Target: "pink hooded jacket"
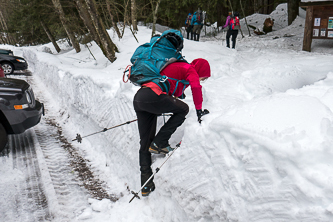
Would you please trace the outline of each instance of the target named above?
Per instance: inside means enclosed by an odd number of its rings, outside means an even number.
[[[202,103],[203,99],[202,94],[202,87],[199,80],[200,77],[210,77],[211,75],[210,66],[207,60],[200,58],[194,60],[189,64],[185,62],[178,62],[172,63],[162,70],[161,75],[164,75],[168,77],[180,80],[184,80],[188,81],[191,88],[194,103],[197,110],[202,110]],[[170,85],[170,89],[167,95],[171,95],[175,90],[174,96],[179,97],[181,96],[184,88],[183,84],[179,82],[175,92],[176,80],[168,79]],[[159,95],[163,93],[161,89],[154,83],[147,83],[149,84],[144,84],[144,86],[152,88],[153,91]],[[187,89],[188,85],[185,86]]]

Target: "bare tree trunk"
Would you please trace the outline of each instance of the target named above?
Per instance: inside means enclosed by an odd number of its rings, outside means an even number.
[[[153,21],[152,32],[152,36],[154,36],[156,31],[156,27],[157,15],[158,10],[161,0],[157,0],[156,6],[154,8],[153,0],[150,0],[151,5],[153,10]]]
[[[127,0],[127,2],[125,2],[126,0],[124,0],[124,5],[125,5],[124,8],[124,14],[123,18],[124,16],[123,27],[122,34],[121,36],[123,37],[127,22],[129,19],[127,17],[127,13],[128,15],[127,11],[129,0]]]
[[[102,50],[104,54],[109,60],[110,62],[114,62],[116,59],[115,52],[117,51],[118,53],[118,50],[116,46],[112,41],[104,26],[104,25],[96,9],[96,5],[95,0],[85,0],[85,2],[86,2],[91,19],[96,30],[97,35],[98,35],[101,42],[102,47],[103,46]]]
[[[123,28],[122,33],[122,37],[124,34],[124,30],[125,32],[126,25],[128,25],[131,32],[134,37],[138,43],[139,43],[139,42],[135,35],[135,31],[133,31],[133,30],[130,23],[129,24],[130,19],[128,15],[128,10],[127,10],[129,2],[129,0],[126,3],[124,2],[125,7],[124,14]],[[125,1],[127,0],[123,0]]]
[[[57,43],[56,42],[55,38],[53,36],[48,28],[41,19],[40,22],[49,39],[52,43],[58,53],[61,51],[61,50]]]
[[[0,43],[2,44],[6,44],[6,42],[4,38],[0,35]]]
[[[264,2],[263,7],[263,14],[268,14],[268,0],[263,0],[263,4]]]
[[[288,0],[288,25],[291,25],[292,23],[296,18],[299,14],[299,4],[300,0]]]
[[[79,14],[89,32],[92,37],[97,44],[98,45],[100,46],[100,41],[98,38],[98,34],[97,36],[96,30],[91,20],[90,15],[88,11],[87,7],[84,0],[74,0],[76,4]]]
[[[121,34],[117,25],[114,21],[114,17],[112,11],[111,13],[111,8],[110,3],[108,0],[106,1],[107,9],[109,13],[113,28],[114,28],[117,34],[119,39],[121,39]]]
[[[253,10],[254,13],[258,13],[258,0],[253,0],[253,6],[254,12]]]
[[[138,31],[137,23],[136,8],[136,2],[135,0],[131,0],[131,18],[134,32]]]
[[[101,49],[105,56],[106,56],[105,50],[100,38],[94,25],[89,12],[86,4],[84,0],[75,0],[76,5],[80,16],[89,32],[92,37],[92,38]],[[88,47],[87,44],[86,46]]]
[[[59,0],[52,0],[54,6],[59,14],[60,19],[65,30],[73,46],[77,53],[81,51],[80,46],[76,38],[75,37],[74,33],[72,32],[68,26],[68,23],[64,13],[63,9]]]
[[[7,36],[8,37],[4,38],[7,44],[13,45],[13,42],[8,31],[7,25],[2,12],[0,9],[0,21],[2,28],[4,31],[5,33],[6,31]]]
[[[248,26],[246,17],[244,11],[242,4],[242,0],[240,0],[240,2],[241,10],[242,10],[245,22],[246,25],[249,33],[249,36],[251,36],[250,30]]]

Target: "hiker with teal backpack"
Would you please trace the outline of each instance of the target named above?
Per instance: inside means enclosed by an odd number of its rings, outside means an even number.
[[[192,17],[192,19],[191,24],[193,25],[193,29],[194,41],[199,41],[200,35],[201,30],[203,26],[204,15],[200,9],[199,7],[198,11],[196,11]]]
[[[189,39],[189,34],[191,34],[191,40],[193,40],[193,31],[192,31],[193,29],[193,25],[191,23],[192,18],[192,14],[190,13],[189,13],[185,21],[185,26],[187,34],[187,39]]]
[[[227,47],[230,48],[230,37],[232,37],[232,48],[235,49],[237,34],[238,36],[238,31],[241,27],[240,26],[239,17],[239,13],[237,12],[233,13],[231,12],[230,11],[225,24],[223,27],[224,28],[228,27],[228,30],[226,35],[226,39]]]
[[[210,77],[210,67],[208,61],[204,59],[195,59],[190,64],[184,59],[180,53],[183,47],[183,37],[180,31],[174,30],[167,30],[160,36],[153,36],[150,42],[143,45],[138,48],[131,58],[132,66],[129,71],[129,80],[133,83],[141,86],[134,97],[133,103],[137,118],[140,137],[140,144],[139,159],[141,175],[142,196],[147,196],[156,188],[152,178],[146,183],[153,173],[151,167],[152,161],[151,154],[166,154],[173,150],[168,143],[171,136],[184,121],[189,111],[188,105],[179,99],[185,98],[184,91],[190,85],[199,123],[202,116],[209,113],[208,110],[202,110],[202,104],[203,100],[200,82]],[[164,113],[172,113],[172,115],[156,134],[157,117]],[[157,70],[156,79],[152,74]]]

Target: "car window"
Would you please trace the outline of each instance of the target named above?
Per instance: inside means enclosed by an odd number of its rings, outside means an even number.
[[[13,51],[4,49],[0,49],[0,54],[4,54],[13,56]]]

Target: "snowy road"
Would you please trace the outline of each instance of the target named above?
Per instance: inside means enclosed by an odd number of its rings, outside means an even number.
[[[116,198],[107,194],[103,187],[103,183],[96,179],[90,170],[88,164],[62,134],[62,130],[55,120],[54,115],[59,115],[55,109],[50,105],[49,100],[40,90],[30,72],[23,75],[13,75],[7,77],[14,78],[25,79],[33,88],[36,98],[45,104],[46,114],[38,125],[19,135],[10,135],[8,146],[0,155],[0,173],[2,178],[0,181],[0,221],[7,222],[18,221],[22,222],[39,221],[71,221],[79,217],[82,213],[89,205],[88,198],[93,198],[100,199],[105,198],[116,201]],[[17,175],[15,176],[7,176],[5,175]]]

